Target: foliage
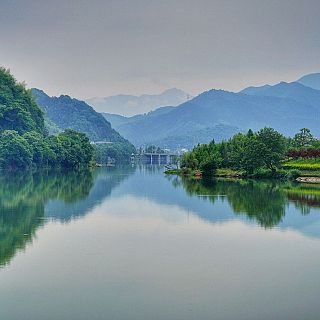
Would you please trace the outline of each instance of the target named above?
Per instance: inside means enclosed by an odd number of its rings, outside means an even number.
[[[201,170],[204,175],[213,175],[217,168],[228,168],[236,170],[243,170],[252,175],[256,170],[264,168],[273,171],[280,167],[281,161],[285,158],[287,147],[287,139],[272,128],[265,128],[255,133],[250,129],[247,134],[238,133],[230,139],[217,144],[213,141],[208,144],[199,145],[190,152],[186,153],[182,158],[181,167],[188,168],[192,170]]]
[[[23,137],[19,135],[17,131],[10,130],[6,130],[1,133],[0,138],[0,166],[5,167],[11,169],[24,169],[30,166],[32,162],[32,149],[28,143]]]
[[[108,158],[114,159],[114,160],[119,163],[127,162],[129,161],[132,154],[133,153],[135,153],[135,149],[133,145],[127,143],[121,142],[114,142],[116,143],[102,144],[96,144],[95,147],[95,159],[97,163],[101,164],[105,164],[108,162]]]
[[[82,167],[88,165],[93,159],[94,153],[94,149],[90,142],[88,138],[84,133],[80,133],[74,130],[70,129],[66,129],[61,133],[57,136],[57,140],[58,148],[60,148],[61,159],[60,159],[62,167]]]
[[[256,148],[257,156],[259,157],[259,161],[262,167],[266,167],[271,170],[274,170],[279,167],[281,160],[285,159],[286,151],[286,141],[285,137],[273,129],[271,128],[264,128],[257,133],[256,142],[257,140]]]
[[[294,146],[299,148],[303,147],[307,147],[311,145],[315,140],[314,136],[311,133],[310,129],[304,128],[302,128],[299,133],[296,134],[293,139],[293,144]]]
[[[302,128],[300,132],[295,135],[294,138],[289,140],[289,149],[287,155],[288,157],[296,159],[299,158],[319,158],[320,156],[320,141],[318,140],[312,135],[310,130],[306,128]]]
[[[61,129],[65,129],[69,128],[87,134],[87,135],[91,141],[128,142],[124,138],[119,135],[119,133],[112,129],[110,124],[104,117],[83,101],[72,98],[66,95],[62,95],[59,97],[50,97],[42,91],[34,88],[32,92],[35,97],[38,104],[44,111],[50,122],[55,124],[55,126]],[[50,124],[50,129],[58,129],[51,126]]]
[[[36,103],[32,95],[30,90],[25,89],[25,85],[17,83],[8,70],[0,68],[0,167],[12,170],[29,168],[33,166],[40,167],[48,166],[55,167],[81,167],[88,166],[93,159],[93,148],[85,134],[79,133],[73,130],[68,129],[63,132],[59,133],[57,137],[48,136],[44,128],[44,118],[43,113]]]
[[[31,130],[34,130],[43,134],[45,130],[44,125],[43,113],[36,103],[30,91],[25,88],[24,84],[18,83],[10,73],[9,70],[0,67],[0,131],[9,130],[14,130],[21,134]]]

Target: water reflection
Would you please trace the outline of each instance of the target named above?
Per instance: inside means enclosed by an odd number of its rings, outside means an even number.
[[[190,179],[183,177],[167,177],[175,188],[183,188],[190,197],[195,195],[211,202],[213,205],[225,198],[233,209],[234,215],[245,214],[247,218],[255,221],[261,226],[265,228],[271,228],[280,224],[288,211],[288,206],[291,202],[300,210],[302,215],[309,215],[311,208],[320,208],[320,187],[316,185],[302,185],[297,183],[270,181],[236,180],[200,180]]]
[[[121,175],[118,170],[104,171],[93,171],[88,170],[82,171],[44,171],[4,174],[0,178],[0,267],[8,264],[15,254],[17,250],[23,250],[30,241],[31,243],[37,229],[44,224],[46,220],[53,219],[67,222],[77,217],[84,215],[98,203],[110,194],[112,189],[122,181],[133,169],[121,170]]]
[[[18,250],[23,250],[32,240],[37,229],[49,220],[56,220],[65,223],[85,215],[111,195],[112,190],[116,190],[114,196],[122,196],[133,195],[139,198],[146,198],[157,203],[177,206],[184,210],[191,211],[203,220],[213,222],[244,218],[265,228],[271,228],[275,227],[301,229],[304,234],[320,237],[320,228],[309,228],[319,220],[319,211],[310,214],[312,210],[320,208],[320,186],[270,181],[222,180],[209,181],[205,180],[198,181],[174,176],[164,177],[162,167],[150,166],[139,166],[134,168],[128,167],[70,172],[37,172],[20,174],[3,174],[0,178],[0,266],[7,265]],[[293,210],[291,206],[300,212],[300,217],[292,214]]]
[[[151,319],[317,319],[320,311],[317,297],[319,296],[320,214],[319,208],[320,190],[318,186],[258,181],[196,181],[164,176],[163,168],[139,166],[135,168],[119,168],[80,172],[42,172],[0,177],[0,264],[7,267],[0,269],[0,319],[13,320],[18,319],[51,320]]]

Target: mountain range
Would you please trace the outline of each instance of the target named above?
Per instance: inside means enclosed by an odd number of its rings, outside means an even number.
[[[310,87],[314,89],[320,90],[320,73],[314,73],[303,76],[296,81],[306,86]]]
[[[117,95],[106,97],[99,97],[91,98],[86,100],[87,103],[95,108],[98,112],[102,112],[113,113],[122,115],[127,116],[131,116],[144,113],[149,112],[159,107],[170,105],[171,106],[177,106],[191,98],[190,95],[179,89],[173,88],[165,91],[159,94],[149,95],[151,94],[145,94],[140,96],[128,95]]]
[[[284,82],[274,85],[267,85],[260,87],[249,87],[237,93],[220,90],[213,90],[207,91],[190,100],[183,103],[176,107],[171,106],[159,108],[149,113],[130,117],[104,113],[104,117],[126,138],[137,146],[149,144],[155,144],[162,147],[173,148],[185,147],[190,148],[199,143],[205,143],[213,139],[218,140],[226,139],[236,132],[243,131],[250,129],[257,130],[265,126],[269,126],[288,136],[293,135],[304,127],[310,128],[315,136],[320,136],[320,91],[301,83],[311,79],[314,88],[320,80],[320,73],[318,76],[312,75],[303,77],[295,82],[288,83]]]
[[[93,108],[83,101],[72,98],[66,95],[62,95],[58,97],[49,97],[44,91],[33,88],[32,93],[36,100],[37,104],[41,107],[45,114],[47,128],[50,130],[57,131],[69,128],[88,134],[87,135],[91,141],[125,142],[127,142],[121,135],[112,128],[110,123],[99,113],[94,110]]]

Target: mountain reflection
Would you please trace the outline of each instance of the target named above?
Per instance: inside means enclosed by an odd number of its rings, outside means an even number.
[[[15,254],[17,250],[23,250],[27,244],[31,242],[37,229],[44,224],[47,219],[57,219],[64,222],[70,221],[73,218],[84,215],[96,204],[100,202],[111,193],[111,190],[122,180],[131,173],[133,169],[127,169],[124,174],[120,175],[115,171],[101,171],[97,170],[93,172],[88,170],[84,171],[64,172],[44,172],[4,174],[0,177],[0,267],[8,264]]]
[[[286,214],[287,208],[289,204],[293,204],[296,208],[300,209],[301,214],[305,215],[309,214],[311,209],[320,207],[320,187],[316,185],[304,185],[296,183],[269,181],[235,180],[196,180],[183,177],[170,177],[172,184],[175,188],[183,187],[189,196],[195,195],[208,200],[214,204],[217,200],[226,199],[231,207],[235,215],[240,215],[244,214],[247,218],[256,222],[261,226],[265,228],[271,228],[276,226],[282,222]]]

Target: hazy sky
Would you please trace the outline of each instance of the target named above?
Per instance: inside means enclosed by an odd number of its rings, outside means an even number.
[[[0,0],[0,64],[10,69],[19,81],[25,80],[28,86],[42,88],[51,95],[68,94],[80,98],[125,93],[135,94],[159,92],[165,88],[178,87],[194,95],[208,88],[223,88],[235,91],[246,86],[277,82],[281,80],[291,81],[305,73],[320,72],[320,0],[312,0],[154,0],[69,0]]]

